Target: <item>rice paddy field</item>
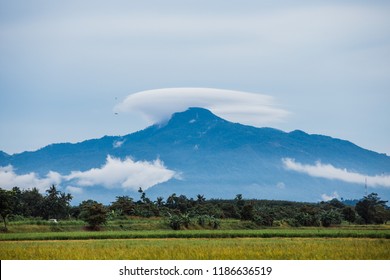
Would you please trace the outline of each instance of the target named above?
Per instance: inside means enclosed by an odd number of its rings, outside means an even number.
[[[70,222],[59,225],[15,223],[11,224],[9,232],[0,234],[0,259],[5,260],[257,260],[261,259],[276,260],[390,260],[390,225],[372,226],[343,226],[331,228],[286,228],[282,227],[253,229],[243,229],[241,224],[221,225],[221,229],[215,230],[195,229],[175,231],[165,228],[161,221],[155,220],[138,220],[130,228],[122,227],[120,231],[115,224],[109,225],[101,231],[95,232],[83,230],[82,225]]]
[[[167,239],[148,239],[115,239],[91,240],[8,241],[2,241],[0,257],[3,260],[10,259],[14,260],[19,259],[29,260],[33,259],[46,260],[54,259],[59,260],[179,260],[255,260],[262,259],[285,260],[358,260],[377,260],[390,258],[390,239],[352,238],[210,238],[180,239],[173,238]]]

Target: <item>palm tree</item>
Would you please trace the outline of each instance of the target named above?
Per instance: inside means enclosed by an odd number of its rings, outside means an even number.
[[[167,198],[167,202],[166,203],[169,208],[174,208],[176,204],[177,200],[177,198],[176,193],[174,193]]]
[[[163,198],[164,197],[158,197],[156,201],[156,203],[158,207],[162,207],[164,205]]]
[[[201,195],[199,193],[197,196],[197,202],[200,204],[206,201],[206,200],[204,196],[205,195]]]

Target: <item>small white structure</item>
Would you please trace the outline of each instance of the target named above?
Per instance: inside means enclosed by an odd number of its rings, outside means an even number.
[[[57,219],[49,219],[49,222],[56,223],[58,223]]]

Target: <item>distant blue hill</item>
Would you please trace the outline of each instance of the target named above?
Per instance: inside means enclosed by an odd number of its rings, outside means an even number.
[[[341,198],[360,198],[365,194],[364,181],[349,183],[339,180],[316,177],[286,169],[282,159],[289,158],[300,164],[314,165],[319,161],[324,164],[329,164],[336,168],[370,176],[390,174],[390,157],[386,155],[364,149],[350,142],[321,135],[313,135],[297,130],[288,133],[272,128],[257,128],[227,121],[202,108],[190,108],[184,112],[176,113],[166,123],[156,124],[141,131],[123,136],[105,136],[99,139],[93,139],[74,144],[66,143],[50,145],[36,151],[10,155],[0,152],[0,166],[12,165],[18,174],[34,172],[44,177],[50,170],[66,175],[73,171],[83,171],[101,167],[106,161],[107,155],[123,159],[130,157],[135,161],[152,161],[159,158],[167,168],[181,174],[179,178],[170,180],[147,189],[146,194],[153,198],[160,196],[166,197],[173,193],[194,197],[198,194],[202,194],[207,198],[234,198],[236,194],[243,194],[243,198],[278,199],[301,201],[320,201],[322,195],[336,194]],[[137,198],[138,194],[116,188],[109,189],[99,186],[85,187],[83,195],[75,195],[75,201],[90,198],[108,203],[114,200],[117,195],[129,195]],[[379,186],[368,190],[376,192],[384,199],[390,200],[390,188]]]

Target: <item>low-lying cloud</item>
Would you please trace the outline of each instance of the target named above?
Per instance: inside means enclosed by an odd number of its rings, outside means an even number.
[[[288,158],[283,158],[282,160],[283,164],[286,169],[309,175],[309,176],[335,180],[340,180],[345,182],[352,183],[363,184],[367,179],[367,186],[374,187],[390,187],[390,175],[379,175],[371,176],[355,172],[348,171],[347,169],[343,169],[337,168],[330,164],[323,164],[319,161],[312,165],[303,164],[295,161],[294,159]]]
[[[78,171],[71,172],[71,174],[65,177],[68,181],[74,180],[78,186],[86,186],[101,185],[110,188],[114,188],[119,187],[125,189],[138,190],[140,187],[145,190],[157,184],[165,182],[175,177],[175,172],[166,168],[161,160],[157,159],[152,162],[142,161],[136,162],[129,158],[123,160],[108,156],[105,164],[99,168],[94,168],[84,172]]]
[[[176,172],[165,167],[164,163],[159,158],[151,162],[145,161],[134,161],[129,158],[123,160],[107,156],[106,163],[99,168],[95,168],[85,171],[73,171],[68,175],[62,175],[57,172],[50,171],[43,179],[33,172],[26,174],[18,175],[11,165],[0,167],[0,188],[7,189],[17,186],[22,189],[38,188],[42,193],[52,185],[64,185],[66,190],[74,194],[79,194],[83,192],[83,188],[97,185],[109,188],[118,188],[135,191],[141,188],[145,190],[153,186],[170,180],[173,178],[180,178]]]
[[[113,148],[119,148],[124,144],[125,140],[116,140],[118,141],[114,141],[113,144]]]
[[[167,88],[163,89],[148,90],[131,94],[113,109],[117,112],[139,112],[149,121],[154,123],[166,120],[175,112],[183,111],[190,107],[202,107],[210,110],[214,113],[221,117],[231,121],[256,126],[261,126],[277,122],[283,121],[289,112],[277,106],[273,97],[268,95],[263,94],[229,90],[208,88]]]
[[[340,197],[337,192],[333,192],[333,193],[329,195],[327,194],[322,194],[321,197],[323,201],[329,201],[333,199],[339,199]]]
[[[40,178],[37,174],[33,172],[21,175],[16,174],[13,166],[9,165],[4,167],[0,167],[0,187],[4,189],[10,189],[16,186],[23,188],[36,188],[42,192],[49,188],[50,186],[54,184],[56,185],[60,183],[62,179],[60,174],[56,172],[50,171],[44,178]]]

